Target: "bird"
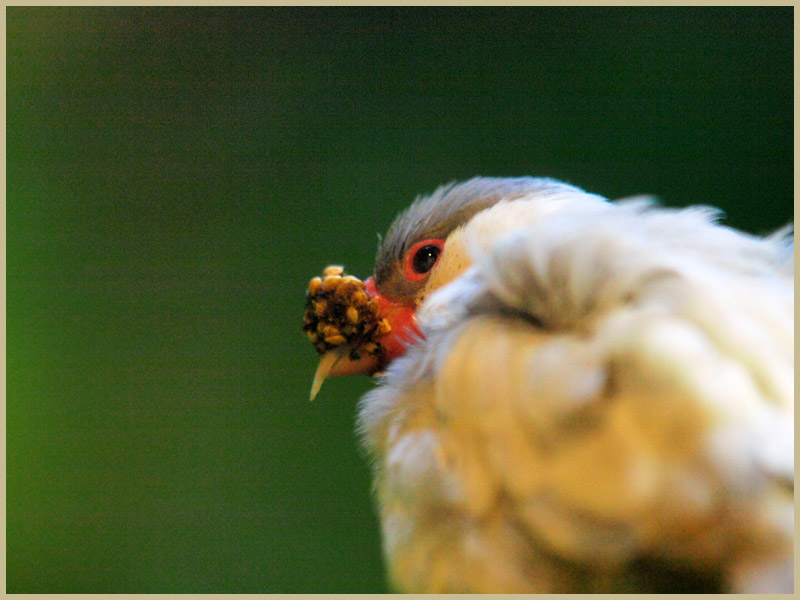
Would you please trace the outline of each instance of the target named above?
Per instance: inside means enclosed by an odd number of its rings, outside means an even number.
[[[394,591],[412,593],[785,593],[793,591],[793,236],[791,224],[765,236],[746,233],[722,224],[722,211],[706,206],[667,208],[648,195],[612,200],[548,177],[477,177],[444,185],[418,198],[394,220],[378,248],[374,273],[351,294],[370,304],[375,324],[372,335],[329,337],[337,346],[322,349],[314,395],[325,377],[362,374],[374,377],[376,385],[358,401],[357,433],[370,459],[388,581]]]

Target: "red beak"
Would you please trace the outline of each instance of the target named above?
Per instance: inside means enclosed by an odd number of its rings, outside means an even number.
[[[378,320],[388,323],[388,330],[376,339],[384,349],[380,358],[371,353],[345,345],[329,350],[322,355],[312,383],[310,395],[311,401],[315,397],[325,379],[331,376],[354,375],[373,375],[382,371],[393,360],[405,353],[407,347],[424,337],[419,330],[416,323],[416,306],[412,303],[398,301],[387,297],[378,292],[373,276],[365,281],[365,291],[370,300],[378,303]],[[356,350],[360,356],[357,360],[351,359],[351,350]]]
[[[377,300],[379,308],[378,320],[387,319],[391,329],[377,339],[386,351],[380,360],[363,352],[359,360],[351,360],[348,354],[344,354],[332,366],[326,376],[357,375],[372,375],[384,369],[391,361],[405,353],[407,347],[423,337],[416,324],[416,306],[412,303],[396,301],[383,295],[378,291],[373,276],[365,281],[366,286],[365,290],[370,299]]]

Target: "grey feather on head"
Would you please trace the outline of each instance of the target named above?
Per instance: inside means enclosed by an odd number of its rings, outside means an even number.
[[[475,215],[501,201],[512,200],[535,193],[544,194],[579,190],[573,186],[550,178],[522,177],[508,178],[476,177],[461,183],[452,182],[439,187],[429,196],[418,196],[410,206],[396,217],[379,246],[376,259],[375,280],[379,290],[388,295],[395,297],[410,296],[413,292],[406,281],[400,279],[400,264],[405,253],[413,244],[426,239],[443,239],[456,229],[466,223]]]

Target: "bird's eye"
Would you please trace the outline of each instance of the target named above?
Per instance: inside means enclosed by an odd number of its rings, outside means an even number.
[[[426,273],[432,269],[438,258],[441,252],[439,247],[432,245],[426,245],[418,250],[414,255],[412,266],[415,272],[419,274]]]
[[[444,244],[444,240],[438,239],[428,239],[414,244],[407,254],[406,265],[406,274],[407,278],[413,281],[421,279],[430,272],[437,262],[442,252]]]

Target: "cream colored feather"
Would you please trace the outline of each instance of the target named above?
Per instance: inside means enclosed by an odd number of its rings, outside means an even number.
[[[537,194],[498,203],[480,213],[448,238],[446,250],[422,297],[419,319],[426,340],[395,361],[360,404],[360,430],[375,463],[376,485],[390,575],[397,590],[409,592],[520,592],[677,591],[712,589],[785,593],[793,588],[793,273],[790,241],[782,237],[756,238],[713,224],[713,213],[705,209],[665,210],[640,202],[613,204],[576,190],[540,199]]]

